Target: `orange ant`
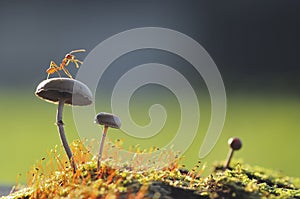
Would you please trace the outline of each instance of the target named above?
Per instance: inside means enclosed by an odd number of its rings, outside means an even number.
[[[64,72],[69,78],[73,79],[71,74],[70,73],[65,67],[69,65],[70,62],[73,62],[75,64],[76,68],[79,68],[79,64],[78,63],[82,64],[83,62],[77,59],[75,59],[75,55],[74,57],[73,53],[81,52],[85,52],[85,49],[77,49],[79,50],[74,50],[66,54],[64,58],[59,66],[53,61],[50,62],[50,66],[49,67],[46,71],[48,74],[47,79],[49,78],[50,74],[57,72],[60,77],[61,77],[61,73],[60,75],[59,70],[65,71]]]

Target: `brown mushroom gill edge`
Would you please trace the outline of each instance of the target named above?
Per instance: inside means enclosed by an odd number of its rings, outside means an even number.
[[[92,103],[92,96],[91,92],[88,87],[84,84],[76,80],[67,78],[52,78],[43,81],[39,84],[36,90],[35,94],[40,98],[46,101],[53,103],[58,104],[58,107],[56,117],[56,123],[60,136],[61,141],[63,145],[72,167],[74,172],[76,172],[76,165],[74,161],[73,155],[67,141],[65,134],[63,125],[64,125],[62,118],[63,108],[64,104],[75,105],[81,106],[88,105]]]

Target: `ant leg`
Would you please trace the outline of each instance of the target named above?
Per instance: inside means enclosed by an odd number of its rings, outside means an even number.
[[[48,67],[53,68],[59,68],[57,64],[53,61],[51,61],[50,64],[50,66]]]
[[[74,62],[74,63],[77,69],[78,67],[79,69],[79,66],[77,62]]]
[[[49,67],[46,71],[48,73],[47,78],[48,79],[51,73],[52,75],[54,72],[58,72],[59,68],[58,67],[54,61],[51,61]]]
[[[56,70],[56,71],[60,78],[62,78],[62,77],[58,70]]]
[[[57,73],[61,79],[61,74],[59,72],[59,66],[53,61],[51,61],[50,66],[53,68],[55,68],[55,72],[57,72]]]
[[[69,65],[69,64],[71,60],[68,59],[65,65],[65,66]]]
[[[66,68],[62,68],[62,69],[69,78],[73,79],[72,75],[70,73]]]
[[[77,59],[74,59],[73,62],[75,64],[76,68],[79,68],[79,64],[78,63],[82,64],[83,62]]]
[[[79,62],[81,65],[83,62],[77,59],[73,59],[73,62]]]

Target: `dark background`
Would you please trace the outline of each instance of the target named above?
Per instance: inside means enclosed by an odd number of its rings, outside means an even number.
[[[217,65],[223,77],[227,91],[244,90],[250,89],[259,92],[269,92],[297,94],[300,86],[298,56],[300,28],[300,1],[296,0],[268,1],[255,1],[251,0],[241,1],[129,1],[77,1],[66,0],[62,1],[0,1],[0,58],[1,64],[0,83],[1,87],[34,87],[42,79],[51,59],[58,63],[67,51],[74,49],[85,48],[87,53],[103,40],[115,34],[128,29],[151,26],[168,28],[176,30],[188,35],[200,43],[209,53]],[[79,54],[80,59],[87,55]]]

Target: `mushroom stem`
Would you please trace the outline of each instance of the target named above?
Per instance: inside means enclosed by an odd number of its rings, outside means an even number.
[[[74,172],[75,174],[76,170],[76,165],[74,161],[74,157],[73,156],[70,148],[67,141],[64,130],[64,124],[62,118],[63,109],[65,101],[65,100],[60,99],[58,104],[57,115],[57,119],[56,124],[58,127],[58,129],[60,136],[61,141],[68,157]]]
[[[232,150],[231,148],[229,152],[224,166],[226,169],[229,168],[230,163],[234,152],[233,148]]]
[[[104,144],[108,128],[108,126],[104,126],[103,133],[102,132],[102,137],[100,145],[100,148],[98,156],[97,167],[97,171],[100,171],[101,163],[102,156]]]
[[[232,137],[234,138],[230,138],[228,141],[228,145],[230,146],[230,151],[229,151],[227,159],[225,165],[224,164],[225,169],[228,169],[230,164],[230,162],[232,158],[233,154],[235,150],[239,150],[242,146],[242,143],[240,139],[236,137]]]

